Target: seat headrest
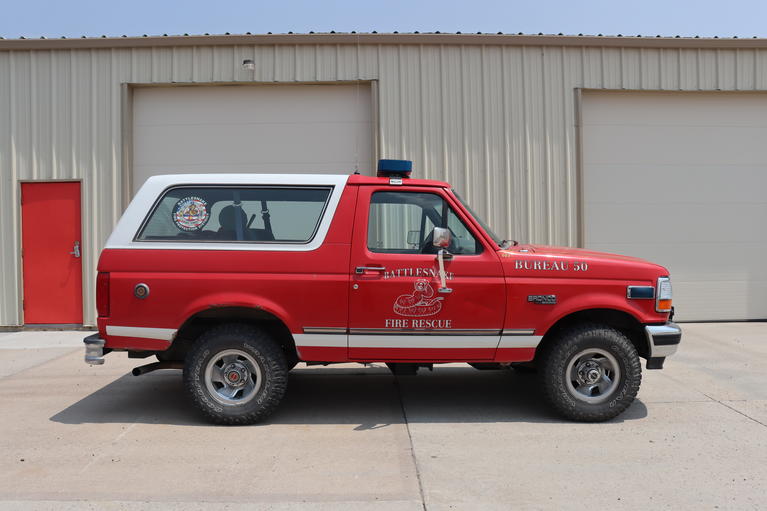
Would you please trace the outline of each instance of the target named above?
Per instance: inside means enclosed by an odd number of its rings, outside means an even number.
[[[221,229],[234,231],[236,228],[236,215],[239,215],[241,219],[241,226],[244,230],[247,222],[247,215],[241,208],[230,205],[223,208],[219,214],[218,218]]]

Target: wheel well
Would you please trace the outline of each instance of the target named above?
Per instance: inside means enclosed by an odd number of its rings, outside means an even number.
[[[266,331],[280,346],[284,352],[288,363],[297,362],[297,353],[295,343],[291,332],[281,320],[269,312],[259,309],[244,307],[218,307],[202,311],[187,319],[178,331],[175,339],[167,351],[166,356],[173,359],[183,360],[189,348],[204,331],[214,326],[224,323],[236,323],[253,325]]]
[[[570,314],[557,321],[546,333],[537,349],[536,354],[541,353],[547,344],[555,341],[559,333],[577,324],[588,323],[595,323],[609,326],[621,332],[630,340],[637,350],[640,356],[646,358],[648,354],[648,348],[647,339],[642,324],[634,317],[628,313],[612,309],[589,309]]]

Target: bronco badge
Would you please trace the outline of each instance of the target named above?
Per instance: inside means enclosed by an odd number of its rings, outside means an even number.
[[[557,303],[557,299],[556,295],[529,295],[527,301],[533,303],[545,305],[553,305]]]

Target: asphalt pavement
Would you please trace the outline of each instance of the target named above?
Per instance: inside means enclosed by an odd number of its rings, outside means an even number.
[[[228,509],[320,510],[575,509],[763,509],[767,507],[767,323],[683,324],[683,344],[662,371],[645,371],[638,399],[621,417],[603,424],[578,424],[558,419],[541,400],[535,375],[504,371],[481,371],[456,363],[412,376],[393,377],[384,366],[347,365],[306,368],[302,363],[291,372],[287,397],[276,413],[264,424],[244,427],[213,426],[204,422],[185,398],[179,370],[162,370],[134,378],[129,370],[154,359],[135,360],[118,353],[108,355],[104,366],[84,365],[81,339],[89,332],[0,332],[0,509]]]

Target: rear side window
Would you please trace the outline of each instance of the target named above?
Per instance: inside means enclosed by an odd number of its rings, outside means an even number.
[[[145,221],[136,237],[137,241],[276,243],[307,243],[314,237],[328,201],[332,187],[193,187],[176,187],[166,191]]]

